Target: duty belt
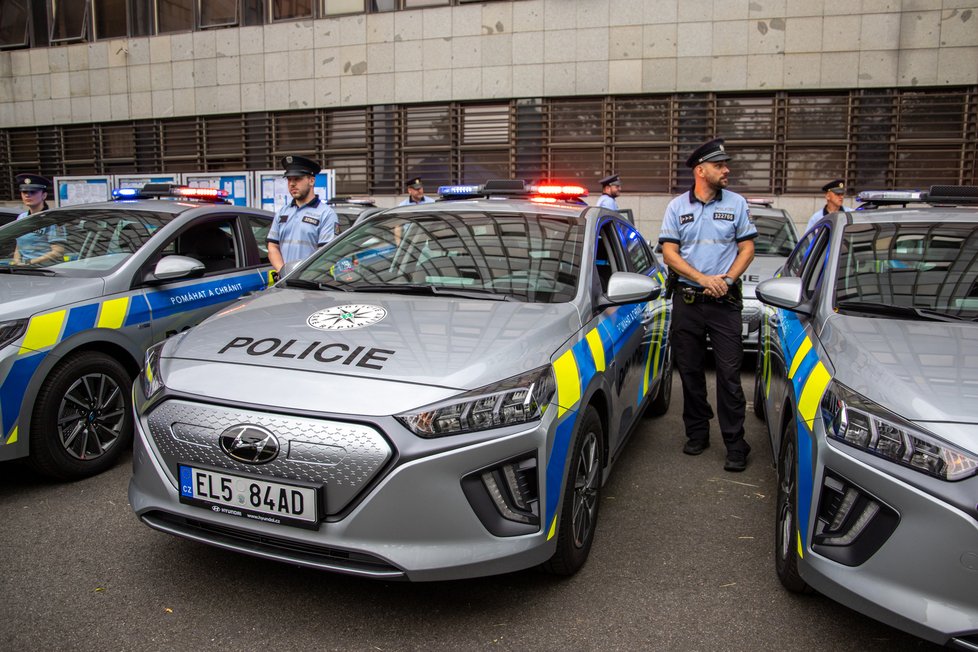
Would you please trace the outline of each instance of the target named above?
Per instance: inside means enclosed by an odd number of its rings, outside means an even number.
[[[715,297],[704,294],[704,290],[686,286],[680,286],[679,292],[684,303],[688,304],[699,303],[726,303],[735,306],[739,306],[740,302],[729,292],[725,296]]]

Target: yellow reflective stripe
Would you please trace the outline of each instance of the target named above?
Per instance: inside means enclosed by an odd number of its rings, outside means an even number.
[[[643,382],[642,396],[644,397],[648,392],[649,380],[657,374],[660,360],[661,346],[662,338],[658,336],[660,331],[660,322],[664,320],[665,316],[665,312],[661,312],[656,315],[653,327],[653,332],[656,336],[656,343],[654,347],[650,345],[646,363],[645,372]]]
[[[586,334],[586,339],[589,345],[594,362],[595,368],[597,372],[601,372],[605,371],[605,362],[604,349],[598,329],[594,328]]]
[[[803,559],[803,548],[800,530],[800,528],[797,532],[797,553],[799,557]]]
[[[812,370],[802,389],[801,396],[799,400],[799,412],[810,427],[815,418],[820,400],[830,380],[830,375],[820,360]]]
[[[5,444],[13,444],[17,442],[18,436],[18,427],[15,425],[12,430],[10,435]]]
[[[122,327],[128,307],[129,301],[128,296],[118,298],[106,301],[102,303],[97,325],[100,328],[106,328],[117,329]]]
[[[788,379],[792,379],[795,373],[805,357],[812,347],[812,341],[806,336],[802,342],[792,361],[788,375]]]
[[[548,532],[547,539],[549,541],[555,535],[557,516],[555,515]]]
[[[557,359],[553,364],[557,384],[558,398],[558,410],[557,417],[559,418],[579,401],[581,397],[581,391],[580,376],[576,360],[572,350],[568,350]]]
[[[54,312],[37,316],[31,318],[19,352],[21,354],[46,348],[56,344],[60,336],[66,313],[65,309]]]

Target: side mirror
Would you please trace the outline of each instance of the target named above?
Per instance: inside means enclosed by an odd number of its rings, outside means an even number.
[[[165,281],[202,275],[205,270],[204,264],[194,258],[178,255],[171,255],[163,258],[157,263],[152,274],[148,275],[147,282],[158,281]]]
[[[658,280],[644,275],[630,272],[616,272],[610,277],[607,291],[605,295],[605,300],[600,302],[599,308],[611,306],[655,300],[661,295],[662,287]]]
[[[755,292],[757,299],[767,305],[807,315],[811,314],[810,309],[803,297],[803,282],[801,278],[793,277],[775,278],[764,280],[757,285]]]

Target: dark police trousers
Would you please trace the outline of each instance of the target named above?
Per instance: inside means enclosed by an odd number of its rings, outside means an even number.
[[[680,375],[683,391],[683,418],[687,439],[707,443],[709,436],[709,421],[714,415],[708,400],[705,372],[706,337],[709,333],[716,363],[717,399],[717,413],[720,429],[728,452],[737,451],[745,452],[749,449],[744,439],[745,397],[741,383],[741,369],[743,354],[741,309],[728,302],[698,295],[694,303],[685,303],[682,291],[673,295],[673,306],[670,338],[676,366]]]

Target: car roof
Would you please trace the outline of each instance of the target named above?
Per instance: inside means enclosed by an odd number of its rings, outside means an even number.
[[[848,212],[843,217],[848,223],[859,224],[929,222],[949,222],[968,223],[978,221],[978,207],[942,206],[919,205],[905,208],[881,208]]]
[[[124,200],[71,205],[48,209],[49,213],[77,210],[116,210],[120,211],[137,210],[175,215],[199,208],[211,209],[217,212],[246,212],[250,214],[265,216],[270,219],[274,216],[269,212],[264,210],[250,207],[201,201],[174,200],[162,199],[139,199],[135,200]]]
[[[553,216],[580,217],[590,206],[583,204],[576,204],[567,202],[545,203],[536,202],[523,198],[469,198],[465,199],[455,199],[439,200],[435,202],[395,207],[386,211],[409,212],[437,212],[467,210],[500,213],[532,213]]]

